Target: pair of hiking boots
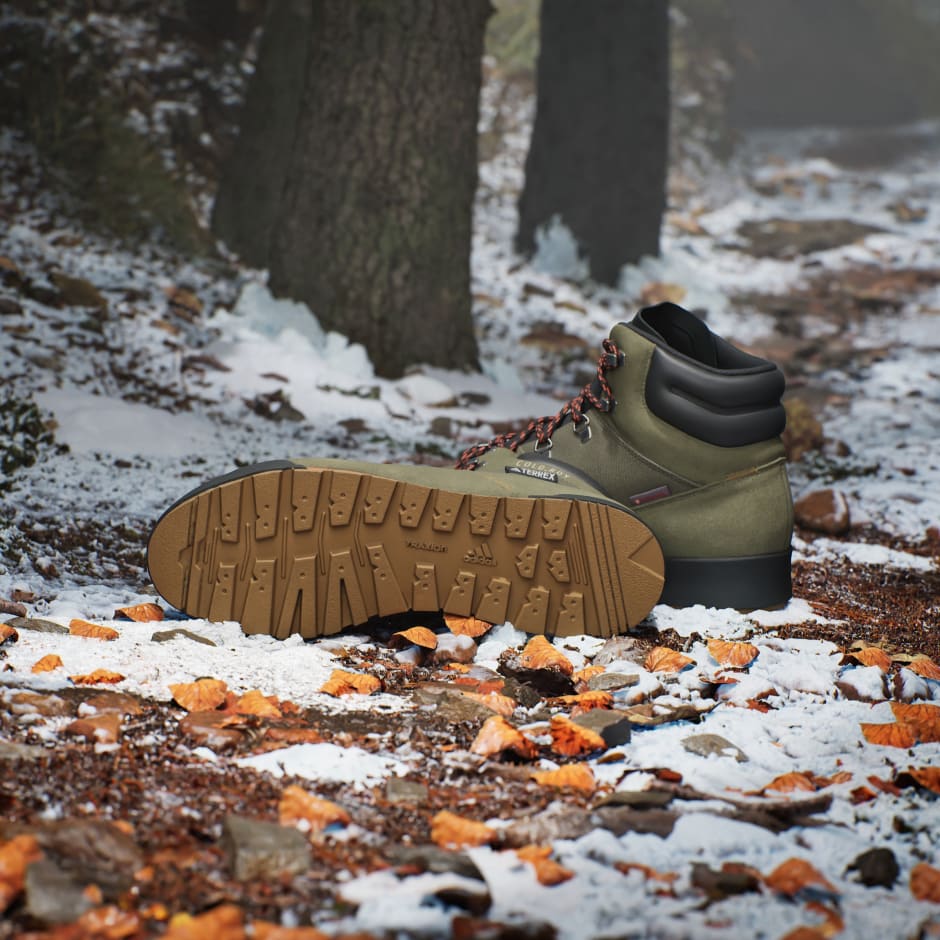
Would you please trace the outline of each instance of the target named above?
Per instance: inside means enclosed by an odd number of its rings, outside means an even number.
[[[508,620],[530,634],[611,636],[637,625],[657,602],[748,609],[781,606],[791,597],[790,548],[793,514],[782,443],[784,378],[778,366],[740,350],[710,331],[702,320],[672,303],[642,309],[632,322],[617,324],[604,344],[595,379],[555,415],[466,450],[453,470],[329,459],[277,460],[246,467],[208,482],[177,501],[157,522],[149,543],[149,567],[155,587],[169,603],[195,617],[239,621],[246,632],[315,637],[409,610],[438,611],[500,623]]]

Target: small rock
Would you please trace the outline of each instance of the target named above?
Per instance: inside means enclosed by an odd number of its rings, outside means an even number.
[[[616,710],[602,709],[597,708],[584,713],[573,718],[574,723],[600,734],[608,748],[615,747],[628,743],[631,737],[631,724],[627,715]]]
[[[466,664],[472,662],[477,650],[477,645],[473,638],[468,636],[445,633],[437,636],[437,646],[429,655],[429,662],[438,665],[454,662]]]
[[[628,806],[637,809],[663,808],[669,805],[674,798],[674,794],[667,790],[649,788],[644,790],[618,790],[610,794],[599,802],[597,806]]]
[[[896,883],[900,870],[894,853],[889,848],[873,848],[862,853],[848,866],[847,871],[857,871],[859,876],[858,880],[867,887],[881,886],[890,888]]]
[[[306,838],[298,829],[232,815],[227,815],[223,825],[222,846],[231,872],[238,881],[274,881],[285,875],[297,875],[309,870],[311,862],[311,851]]]
[[[851,522],[847,500],[840,491],[827,488],[810,492],[797,501],[794,506],[796,519],[799,524],[811,530],[832,535],[843,535],[849,530]]]
[[[73,705],[59,696],[28,691],[17,692],[10,698],[9,711],[17,715],[37,714],[43,717],[63,717],[73,714]]]
[[[385,795],[387,801],[393,803],[405,802],[410,803],[422,803],[426,801],[428,796],[428,788],[422,784],[406,780],[400,777],[394,776],[387,781]]]
[[[21,744],[16,742],[0,741],[0,761],[31,760],[37,759],[43,755],[44,749],[38,746]]]
[[[493,710],[482,703],[461,694],[452,692],[446,692],[436,697],[437,715],[442,721],[457,722],[468,721],[476,723],[486,720],[494,714]]]
[[[198,745],[205,746],[217,751],[225,750],[237,746],[245,737],[238,726],[231,726],[231,716],[217,711],[201,711],[190,713],[180,721],[180,730],[189,737]]]
[[[667,809],[650,808],[641,810],[628,806],[604,806],[597,809],[593,815],[601,827],[610,831],[618,837],[628,832],[649,833],[665,838],[671,833],[678,817],[677,813]]]
[[[107,308],[107,301],[94,285],[85,279],[72,277],[59,273],[54,273],[49,277],[57,289],[62,300],[66,305],[94,308],[102,311]]]
[[[511,648],[503,652],[499,659],[498,671],[501,675],[512,678],[521,683],[531,686],[543,697],[554,697],[564,695],[573,694],[575,690],[571,677],[557,668],[532,669],[524,667],[521,663],[519,651]]]
[[[639,647],[636,639],[626,636],[616,636],[607,640],[594,657],[593,663],[602,667],[614,662],[622,660],[641,664],[645,658],[646,651]]]
[[[710,733],[689,735],[681,741],[682,746],[689,752],[700,756],[707,757],[714,755],[721,756],[732,756],[737,762],[747,762],[749,758],[740,748],[723,737]]]
[[[760,891],[760,879],[753,873],[746,871],[715,871],[705,864],[698,862],[693,862],[691,881],[692,885],[705,893],[710,900],[719,901],[729,896]]]
[[[587,682],[588,689],[595,690],[611,691],[637,685],[639,681],[639,674],[602,673],[591,677]]]
[[[547,844],[560,839],[577,839],[596,828],[589,811],[573,806],[556,802],[551,804],[543,811],[531,817],[523,818],[500,831],[501,842],[505,847],[516,848],[531,844]]]
[[[504,682],[503,694],[513,699],[525,708],[532,708],[542,702],[542,697],[537,689],[528,684],[519,681],[513,678],[506,678]]]
[[[407,846],[403,845],[396,845],[389,850],[388,859],[395,866],[412,866],[426,872],[438,874],[451,873],[467,878],[483,882],[485,879],[476,865],[469,856],[461,852],[449,851],[430,845]]]
[[[63,729],[65,734],[84,738],[95,743],[108,744],[116,743],[119,739],[121,734],[121,716],[115,713],[104,713],[93,717],[79,718],[72,722]]]
[[[444,416],[436,416],[431,421],[429,430],[431,434],[452,440],[454,436],[453,423],[450,417]]]
[[[0,597],[0,614],[11,615],[16,618],[23,618],[27,617],[27,610],[25,606],[15,600],[11,600]]]
[[[154,632],[151,637],[151,642],[163,643],[168,642],[178,637],[184,638],[194,642],[213,647],[217,646],[216,642],[184,628],[173,629]]]
[[[15,617],[5,622],[7,625],[17,629],[49,634],[54,634],[67,635],[69,632],[68,627],[48,620],[34,618],[20,617]]]
[[[854,667],[844,668],[835,684],[846,699],[854,701],[875,702],[885,701],[886,695],[885,676],[878,666],[860,667]]]
[[[464,883],[443,887],[434,892],[434,896],[446,906],[457,907],[475,916],[479,916],[485,913],[490,907],[492,903],[491,895],[484,882],[475,890]]]
[[[132,838],[111,822],[97,819],[66,819],[51,824],[37,832],[37,839],[46,856],[64,870],[77,873],[83,884],[96,884],[107,897],[114,898],[132,885],[134,873],[144,865],[144,857]]]
[[[94,693],[81,704],[78,709],[78,717],[86,717],[98,714],[111,713],[122,715],[138,716],[142,709],[139,701],[130,694],[109,690],[103,690]]]
[[[29,865],[25,874],[25,892],[27,913],[38,921],[48,924],[60,924],[71,923],[94,906],[92,898],[85,894],[87,882],[78,879],[75,873],[60,868],[54,861],[44,858]]]

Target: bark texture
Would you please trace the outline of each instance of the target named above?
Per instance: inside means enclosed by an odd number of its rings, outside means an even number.
[[[487,0],[447,3],[434,0],[307,0],[311,13],[302,98],[269,257],[272,290],[308,303],[326,329],[336,329],[367,347],[379,375],[398,376],[408,364],[420,362],[457,367],[476,365],[477,355],[471,317],[470,268],[472,208],[476,182],[476,132],[484,27],[491,8]]]
[[[573,3],[568,0],[542,0],[541,42],[537,73],[537,109],[519,209],[518,250],[530,255],[536,248],[536,231],[558,217],[574,236],[595,280],[614,285],[623,265],[658,252],[661,218],[665,205],[669,96],[668,49],[668,4],[662,0],[593,0],[589,3]]]

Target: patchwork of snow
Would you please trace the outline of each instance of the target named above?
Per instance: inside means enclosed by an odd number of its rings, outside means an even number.
[[[380,784],[390,776],[400,776],[408,773],[409,767],[400,761],[376,755],[356,747],[343,747],[329,743],[294,745],[236,761],[240,766],[247,767],[279,777],[286,775],[334,783],[349,783],[357,790]]]

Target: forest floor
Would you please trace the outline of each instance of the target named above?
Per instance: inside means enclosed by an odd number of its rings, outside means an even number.
[[[940,142],[936,125],[865,133],[822,131],[745,138],[732,165],[703,182],[674,174],[662,256],[625,270],[619,290],[588,283],[563,233],[554,232],[530,264],[513,253],[511,240],[531,103],[493,81],[485,89],[481,175],[473,259],[474,298],[484,375],[421,369],[396,382],[376,377],[364,350],[320,329],[308,310],[270,297],[263,276],[228,259],[192,260],[148,244],[132,249],[82,228],[49,192],[32,149],[9,132],[0,135],[0,368],[10,391],[0,429],[12,440],[23,403],[34,402],[55,439],[38,444],[38,462],[9,472],[0,498],[0,765],[0,937],[175,937],[316,936],[273,929],[314,926],[331,937],[940,937],[940,666]],[[508,623],[460,640],[436,617],[422,620],[431,633],[393,636],[404,624],[383,623],[316,642],[243,636],[237,624],[187,620],[153,594],[143,559],[148,529],[163,509],[195,483],[245,462],[293,454],[446,463],[467,444],[556,409],[590,376],[596,348],[612,324],[657,299],[673,299],[702,312],[716,331],[780,362],[787,374],[791,481],[803,508],[795,541],[795,599],[781,612],[658,608],[628,637],[560,639],[540,651]],[[583,730],[611,709],[621,713],[599,741]],[[365,692],[344,691],[335,669],[365,676]]]

